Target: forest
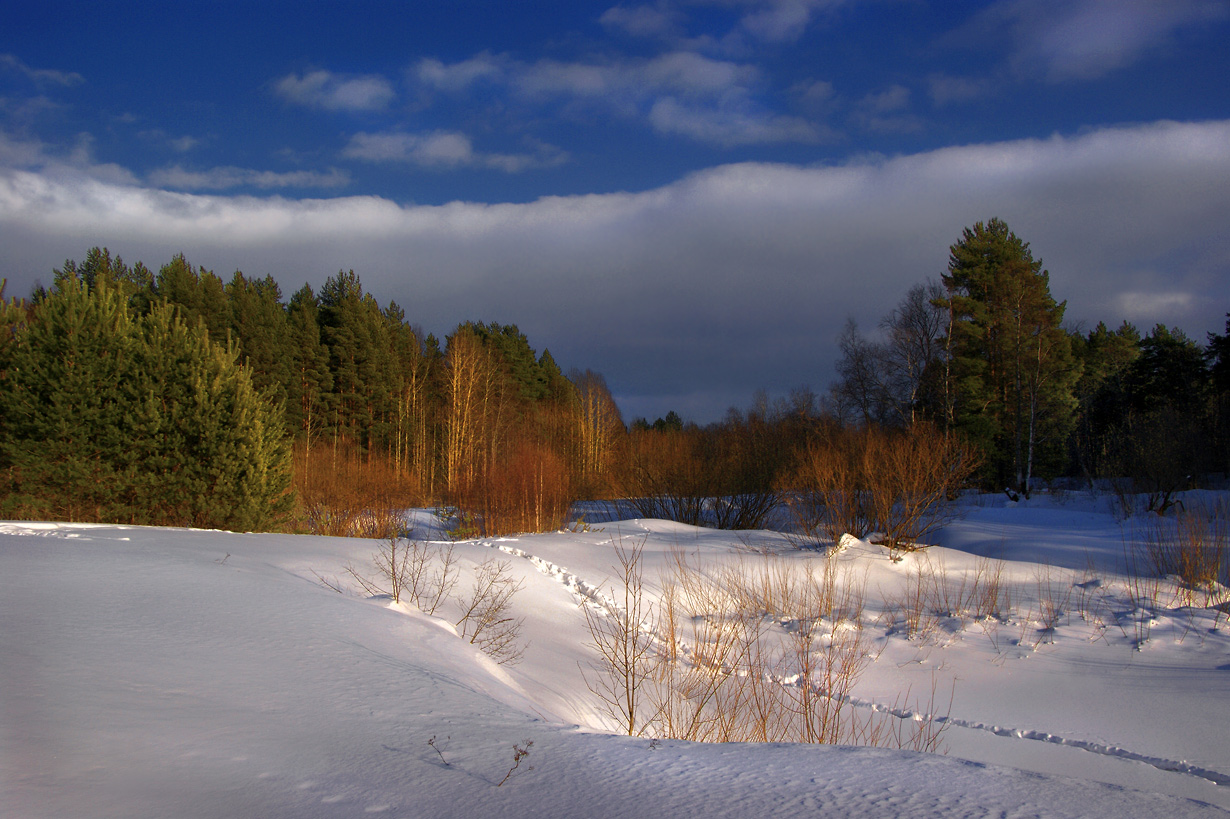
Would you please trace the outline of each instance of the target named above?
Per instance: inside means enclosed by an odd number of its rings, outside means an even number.
[[[307,284],[286,298],[278,282],[235,272],[228,281],[178,255],[155,272],[97,247],[55,270],[53,284],[24,298],[0,298],[0,517],[382,536],[411,506],[450,509],[461,531],[488,535],[558,529],[578,499],[610,499],[632,514],[733,529],[762,528],[774,509],[788,508],[795,531],[815,540],[875,531],[901,546],[922,538],[936,525],[935,507],[968,485],[1021,497],[1057,478],[1147,495],[1154,511],[1165,511],[1175,494],[1230,471],[1230,326],[1200,342],[1160,323],[1144,333],[1128,322],[1083,329],[1067,326],[1040,259],[999,218],[964,229],[940,278],[913,285],[868,337],[852,321],[840,332],[838,378],[822,395],[802,387],[774,400],[759,392],[747,409],[731,408],[720,422],[699,426],[676,415],[625,422],[601,373],[561,368],[546,349],[539,353],[515,324],[464,322],[443,339],[422,332],[396,302],[381,307],[353,271],[339,271],[315,291]]]

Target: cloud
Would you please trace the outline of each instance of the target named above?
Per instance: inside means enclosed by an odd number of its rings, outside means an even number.
[[[599,98],[611,95],[625,99],[645,99],[664,94],[675,94],[694,99],[713,99],[734,93],[747,94],[760,80],[760,72],[753,66],[709,58],[692,52],[670,52],[650,59],[613,61],[606,63],[566,63],[548,60],[518,67],[510,78],[514,90],[526,97],[565,96]]]
[[[26,168],[35,167],[45,162],[47,158],[45,147],[40,141],[27,138],[15,138],[0,130],[0,167],[17,168]]]
[[[23,75],[39,86],[52,85],[67,87],[83,83],[84,79],[80,73],[46,69],[34,69],[12,54],[0,54],[0,66]]]
[[[922,120],[907,112],[910,105],[910,90],[899,84],[895,84],[881,92],[869,94],[859,101],[852,115],[852,121],[865,130],[876,132],[903,133],[922,131],[924,127]]]
[[[229,166],[217,167],[204,171],[189,171],[178,165],[153,171],[149,174],[148,181],[151,185],[179,190],[223,190],[242,187],[256,188],[263,190],[290,188],[338,188],[347,186],[350,182],[349,174],[342,170],[330,169],[326,172],[310,171],[276,172],[241,168]]]
[[[1180,318],[1190,313],[1195,296],[1190,292],[1142,292],[1130,291],[1116,296],[1112,301],[1126,321],[1146,323],[1140,330],[1147,331],[1155,324],[1170,322],[1174,316]]]
[[[35,138],[16,138],[0,130],[0,168],[36,170],[52,177],[87,178],[123,186],[139,184],[137,177],[125,168],[113,163],[97,163],[93,153],[94,137],[87,133],[79,133],[68,150],[55,146],[51,146]]]
[[[840,0],[771,0],[763,3],[747,3],[755,8],[741,19],[740,28],[759,40],[767,42],[790,42],[796,40],[812,21],[813,15],[817,10],[841,5]]]
[[[758,386],[779,394],[803,382],[823,391],[834,376],[835,338],[848,316],[870,329],[917,282],[940,275],[963,226],[1001,216],[1048,267],[1053,295],[1066,302],[1069,322],[1165,321],[1196,338],[1223,327],[1230,284],[1230,238],[1222,224],[1230,206],[1230,121],[1195,123],[1164,122],[1039,139],[965,146],[831,167],[749,163],[712,168],[643,192],[542,198],[525,204],[454,203],[438,206],[406,206],[369,196],[302,199],[190,194],[104,181],[66,165],[0,170],[0,260],[16,294],[65,258],[79,258],[95,243],[156,266],[180,251],[209,268],[270,272],[289,293],[306,279],[316,286],[339,269],[354,269],[381,303],[395,298],[430,333],[445,334],[463,320],[516,322],[539,350],[546,346],[563,366],[590,367],[605,374],[627,417],[661,415],[672,408],[703,421],[718,418],[728,405],[745,405]]]
[[[395,93],[391,83],[383,77],[374,75],[358,76],[341,76],[328,71],[319,70],[302,75],[290,74],[277,81],[274,86],[275,91],[286,100],[295,104],[333,111],[360,111],[379,110],[385,108],[394,97]]]
[[[786,43],[796,41],[812,23],[817,13],[843,5],[846,0],[660,0],[652,5],[615,6],[607,10],[598,21],[607,27],[621,30],[634,36],[672,41],[679,45],[706,46],[738,51],[745,49],[747,40],[763,43]],[[716,39],[707,35],[691,40],[684,38],[690,8],[699,7],[727,7],[735,9],[737,19],[730,31]]]
[[[469,137],[459,132],[436,131],[425,133],[390,132],[354,134],[342,153],[343,157],[374,162],[403,162],[431,169],[448,169],[462,167],[486,167],[513,173],[533,168],[554,166],[567,161],[567,155],[558,149],[544,144],[537,144],[535,153],[525,154],[484,153],[475,151]]]
[[[155,128],[139,131],[137,136],[143,139],[170,149],[178,153],[188,153],[201,145],[203,141],[201,138],[185,135],[177,137],[172,137],[163,130]]]
[[[649,121],[658,133],[683,135],[698,141],[730,146],[784,142],[819,142],[825,133],[808,121],[796,117],[769,115],[746,106],[736,105],[717,108],[690,106],[667,96],[655,102],[649,114]]]
[[[940,73],[929,75],[927,82],[929,95],[936,106],[943,107],[948,105],[964,103],[985,97],[993,92],[994,85],[990,80],[983,78],[958,77]]]
[[[757,99],[764,80],[757,67],[683,51],[672,51],[652,58],[611,60],[604,62],[562,62],[548,59],[526,64],[507,57],[484,54],[450,65],[433,59],[420,61],[411,74],[426,90],[464,95],[481,83],[508,89],[516,102],[541,108],[556,103],[579,106],[625,118],[642,119],[658,132],[726,146],[778,142],[816,142],[825,131],[802,118],[780,115],[766,109]]]
[[[757,44],[778,44],[795,42],[811,26],[818,14],[834,9],[845,4],[847,0],[658,0],[652,4],[614,6],[601,15],[599,22],[609,29],[620,30],[630,35],[672,43],[676,46],[695,50],[740,53]],[[687,25],[697,7],[731,9],[736,17],[730,28],[723,34],[706,33],[695,37],[687,37]]]
[[[1186,29],[1230,18],[1230,6],[1219,0],[1026,0],[1000,0],[975,18],[969,29],[977,37],[984,35],[1008,39],[1011,44],[1010,64],[1017,73],[1026,76],[1040,76],[1051,83],[1095,79],[1132,64],[1148,52],[1171,42],[1176,34]]]
[[[678,35],[680,31],[679,23],[682,15],[667,3],[660,3],[653,6],[646,5],[634,6],[616,6],[609,9],[601,15],[598,22],[610,29],[617,29],[634,36],[639,37],[662,39]]]
[[[483,81],[504,82],[509,61],[505,58],[495,57],[486,51],[469,59],[447,65],[437,58],[422,58],[410,71],[411,78],[432,89],[454,93],[460,93]]]

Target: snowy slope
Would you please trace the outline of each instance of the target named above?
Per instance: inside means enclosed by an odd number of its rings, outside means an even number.
[[[981,623],[939,623],[932,634],[907,640],[881,621],[873,630],[880,653],[854,691],[862,707],[899,701],[904,688],[952,690],[946,756],[850,747],[653,742],[609,735],[579,666],[590,662],[581,601],[612,574],[612,538],[644,538],[647,569],[661,568],[674,548],[711,560],[747,559],[750,547],[805,561],[770,532],[741,536],[655,521],[626,521],[589,533],[564,533],[459,544],[466,566],[500,551],[526,583],[515,602],[530,642],[521,665],[500,667],[455,635],[447,623],[361,595],[331,591],[316,577],[341,578],[345,564],[364,565],[377,542],[112,526],[0,523],[0,816],[25,817],[650,816],[1217,816],[1230,806],[1225,730],[1230,723],[1230,651],[1225,622],[1191,612],[1160,616],[1140,650],[1122,612],[1105,628],[1072,614],[1044,634],[1022,616],[993,635]],[[1115,517],[1095,508],[1003,508],[972,508],[944,532],[945,547],[895,563],[870,544],[855,544],[839,557],[864,576],[869,599],[892,598],[920,558],[958,567],[979,553],[1010,549],[1006,573],[1037,598],[1082,580],[1086,558],[1067,554],[1084,542],[1122,542]],[[1031,537],[1053,570],[1020,560]],[[1108,547],[1100,587],[1113,589],[1113,551]],[[516,744],[530,752],[506,782]],[[1066,529],[1054,526],[1079,513],[1085,523]]]

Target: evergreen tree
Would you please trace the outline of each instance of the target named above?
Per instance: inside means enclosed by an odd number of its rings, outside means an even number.
[[[106,285],[120,291],[123,296],[131,301],[139,292],[147,291],[153,286],[154,276],[141,262],[130,268],[125,264],[120,256],[113,257],[107,248],[94,247],[88,251],[84,261],[79,264],[73,260],[66,260],[64,267],[53,272],[54,279],[53,288],[74,280],[80,280],[89,288],[93,288],[97,285]]]
[[[1073,436],[1075,467],[1088,478],[1114,477],[1107,472],[1112,456],[1110,449],[1112,433],[1127,410],[1127,396],[1126,375],[1133,361],[1139,356],[1141,339],[1138,329],[1126,321],[1116,330],[1111,332],[1102,321],[1086,336],[1074,335],[1072,339],[1074,356],[1081,362],[1081,374],[1073,390],[1078,402],[1077,419]]]
[[[1209,363],[1212,391],[1213,422],[1218,454],[1217,458],[1218,468],[1223,472],[1230,474],[1230,314],[1227,314],[1225,333],[1221,335],[1209,332],[1206,353]]]
[[[7,351],[0,394],[0,418],[4,419],[0,452],[10,481],[5,505],[10,514],[57,519],[101,519],[119,514],[113,503],[115,487],[121,482],[117,473],[125,447],[131,396],[128,392],[134,332],[122,294],[104,284],[92,292],[86,283],[70,275],[58,277],[52,289],[37,303],[25,327],[20,328]]]
[[[232,322],[229,302],[223,281],[209,270],[194,268],[182,254],[178,254],[166,265],[161,268],[154,282],[153,291],[156,300],[164,300],[178,307],[180,314],[188,324],[203,322],[214,342],[225,345],[231,330]]]
[[[280,288],[270,276],[260,280],[248,280],[241,271],[236,271],[231,281],[225,288],[229,304],[232,334],[240,349],[242,361],[249,368],[254,384],[280,401],[287,401],[290,383],[293,379],[291,363],[294,355],[292,348],[286,310],[282,304]]]
[[[1158,324],[1140,343],[1140,353],[1132,362],[1126,373],[1126,388],[1131,409],[1140,412],[1151,412],[1166,406],[1186,414],[1200,414],[1203,410],[1209,387],[1209,372],[1204,353],[1198,345],[1181,331]]]
[[[1172,496],[1215,465],[1214,440],[1209,409],[1209,375],[1203,350],[1183,333],[1159,324],[1140,342],[1139,353],[1123,371],[1123,391],[1118,403],[1119,414],[1108,433],[1109,471],[1114,478],[1132,478],[1133,490],[1147,492],[1150,508],[1163,513],[1172,503]]]
[[[329,350],[335,400],[333,409],[337,415],[335,432],[370,450],[387,422],[389,388],[385,378],[389,364],[388,326],[382,311],[371,295],[365,292],[355,271],[340,272],[322,285],[319,298],[322,335]]]
[[[204,526],[249,529],[275,525],[289,510],[290,457],[280,410],[254,389],[247,371],[236,363],[236,350],[214,346],[202,324],[186,325],[170,305],[159,305],[148,316],[133,317],[122,290],[97,277],[93,287],[72,276],[60,278],[8,345],[0,371],[0,416],[6,420],[0,435],[0,461],[6,469],[4,510],[25,517]]]
[[[502,371],[516,386],[518,395],[524,401],[538,401],[550,393],[550,379],[540,364],[527,338],[516,325],[503,325],[493,322],[488,325],[469,323],[464,325],[491,350],[496,354]]]
[[[306,284],[291,297],[287,310],[288,344],[292,376],[287,386],[286,416],[289,428],[304,438],[308,451],[327,425],[333,380],[329,365],[329,350],[322,340],[320,327],[318,302],[310,286]]]
[[[1065,304],[1054,300],[1049,292],[1049,275],[1024,243],[998,218],[964,230],[961,241],[951,246],[948,270],[942,277],[947,296],[943,303],[949,312],[948,330],[950,422],[982,447],[988,455],[989,478],[1000,486],[1010,485],[1027,494],[1029,480],[1035,472],[1052,473],[1062,468],[1064,449],[1075,406],[1072,388],[1080,372],[1071,355],[1071,340],[1061,327]]]

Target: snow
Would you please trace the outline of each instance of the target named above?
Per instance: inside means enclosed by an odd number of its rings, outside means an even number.
[[[1230,807],[1230,772],[1225,735],[1230,722],[1230,624],[1217,610],[1169,604],[1132,611],[1122,573],[1140,518],[1121,519],[1106,499],[1076,495],[1062,499],[971,499],[935,539],[940,545],[893,560],[881,546],[850,539],[835,560],[865,588],[867,631],[875,657],[852,690],[856,709],[880,708],[907,719],[929,708],[947,719],[942,755],[860,747],[787,744],[703,744],[616,736],[584,679],[593,662],[582,604],[613,595],[614,542],[644,543],[645,580],[651,594],[676,551],[700,565],[756,565],[766,551],[798,568],[823,558],[795,550],[773,532],[730,533],[647,519],[599,523],[586,530],[457,543],[465,587],[476,565],[492,557],[508,561],[523,586],[513,601],[528,643],[521,664],[500,666],[457,635],[455,608],[429,615],[357,592],[344,567],[367,567],[379,541],[136,527],[0,522],[0,815],[7,817],[673,816],[1060,817],[1220,816]],[[1014,592],[1008,617],[986,620],[931,615],[913,637],[888,614],[913,580],[941,573],[952,581],[990,562],[1002,558],[1002,582]],[[419,537],[442,538],[438,520],[425,512],[414,515]],[[1062,612],[1049,629],[1040,616],[1048,599]],[[504,784],[518,747],[529,751]]]

